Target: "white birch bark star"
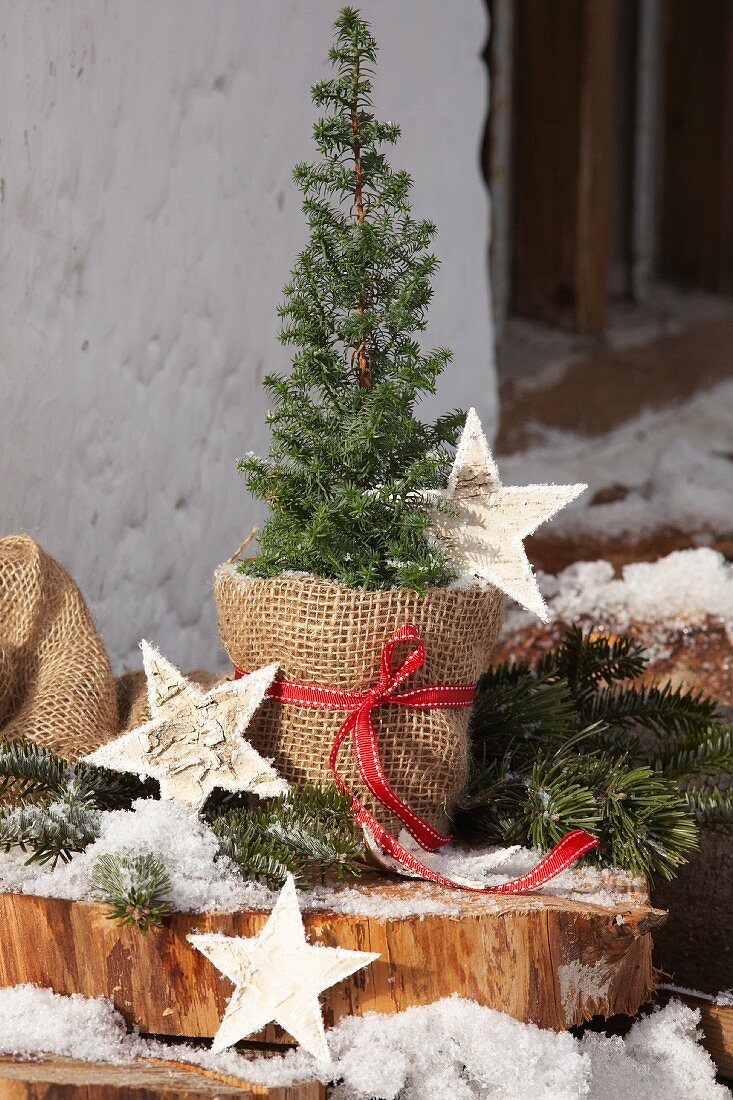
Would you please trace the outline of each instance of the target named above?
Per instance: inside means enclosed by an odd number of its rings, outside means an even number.
[[[566,485],[541,484],[507,487],[501,484],[499,472],[475,410],[469,409],[446,490],[439,495],[457,508],[457,515],[435,510],[431,517],[432,531],[462,581],[474,580],[493,584],[544,621],[548,621],[549,613],[524,549],[523,540],[588,487],[584,484]]]
[[[228,681],[205,693],[185,677],[151,645],[141,642],[151,715],[149,721],[99,748],[85,759],[91,763],[156,779],[159,783],[161,798],[181,802],[195,810],[200,809],[214,788],[254,793],[261,797],[272,797],[285,793],[289,786],[243,736],[277,671],[278,665],[271,664],[235,681]]]
[[[379,958],[378,953],[356,951],[307,943],[293,878],[289,876],[264,928],[254,938],[230,937],[220,934],[191,934],[186,938],[236,986],[211,1047],[215,1053],[260,1030],[273,1020],[290,1033],[307,1051],[320,1060],[327,1060],[329,1054],[318,996],[322,992]]]

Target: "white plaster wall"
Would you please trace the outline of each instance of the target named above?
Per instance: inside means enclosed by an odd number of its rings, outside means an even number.
[[[212,571],[236,546],[258,515],[234,467],[241,453],[267,447],[261,379],[266,370],[287,367],[287,352],[277,344],[275,310],[295,252],[305,237],[298,196],[289,179],[292,164],[311,155],[309,84],[323,74],[337,2],[309,0],[0,0],[0,444],[2,451],[0,534],[26,529],[73,572],[90,604],[118,667],[140,661],[135,646],[143,635],[184,666],[220,664],[210,581]],[[487,32],[483,0],[371,0],[363,6],[382,45],[376,100],[382,115],[400,120],[405,132],[393,160],[415,174],[414,211],[438,222],[441,259],[429,337],[455,350],[456,362],[430,409],[476,404],[491,424],[496,407],[486,263],[488,204],[477,161],[488,91],[480,54]]]

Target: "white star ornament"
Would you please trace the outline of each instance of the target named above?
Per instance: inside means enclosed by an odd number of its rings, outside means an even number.
[[[155,779],[159,782],[161,798],[180,802],[198,811],[215,788],[236,792],[253,792],[261,797],[274,797],[288,791],[288,785],[243,736],[277,671],[278,665],[271,664],[235,681],[226,681],[206,693],[185,677],[151,645],[143,640],[141,645],[146,676],[151,717],[149,721],[102,746],[84,759],[94,764]]]
[[[549,614],[524,548],[522,540],[588,488],[585,484],[563,485],[543,484],[507,487],[501,484],[500,475],[474,408],[468,412],[447,487],[440,495],[457,508],[457,515],[435,510],[431,517],[432,530],[459,576],[493,584],[544,621],[549,621]]]
[[[212,1045],[213,1052],[218,1052],[260,1030],[271,1021],[275,1021],[295,1038],[303,1048],[319,1060],[328,1060],[329,1054],[318,996],[322,992],[379,958],[377,953],[356,951],[307,943],[293,878],[289,876],[263,929],[252,938],[230,937],[220,934],[192,934],[187,937],[193,946],[203,954],[236,986]]]

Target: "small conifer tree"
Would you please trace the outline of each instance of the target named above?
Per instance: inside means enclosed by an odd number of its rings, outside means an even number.
[[[391,169],[382,150],[400,136],[397,124],[379,122],[371,111],[372,75],[378,49],[368,24],[352,8],[344,8],[335,22],[335,43],[329,54],[336,73],[311,89],[315,105],[327,113],[313,126],[320,162],[296,166],[293,177],[301,192],[311,239],[297,259],[279,314],[282,319],[281,342],[296,348],[290,376],[270,375],[264,382],[274,404],[267,418],[273,432],[269,458],[246,457],[239,465],[251,493],[269,505],[270,514],[261,533],[258,556],[240,564],[244,572],[265,578],[289,570],[301,570],[349,585],[368,588],[413,587],[445,584],[452,578],[443,553],[424,538],[430,519],[424,491],[445,486],[450,457],[463,417],[455,412],[427,425],[415,416],[422,394],[434,391],[437,378],[452,355],[443,347],[424,355],[415,337],[424,326],[437,259],[428,251],[435,225],[411,218],[409,174]]]

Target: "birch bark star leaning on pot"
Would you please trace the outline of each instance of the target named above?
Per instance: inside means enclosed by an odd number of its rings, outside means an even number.
[[[368,25],[350,8],[339,16],[331,77],[313,86],[313,101],[324,114],[313,126],[319,161],[296,166],[293,179],[300,190],[311,238],[297,259],[280,308],[282,342],[296,349],[289,376],[269,375],[271,446],[267,459],[249,455],[239,464],[250,492],[270,507],[255,556],[217,570],[215,588],[222,642],[236,669],[245,672],[277,661],[282,672],[249,728],[253,744],[292,783],[336,782],[357,795],[361,817],[384,850],[403,826],[427,849],[445,843],[457,797],[467,780],[469,709],[477,680],[487,666],[501,625],[505,591],[541,612],[542,602],[520,539],[584,488],[548,486],[503,489],[476,416],[452,412],[429,424],[417,419],[417,405],[451,361],[446,348],[425,352],[419,344],[438,260],[428,251],[436,227],[411,215],[409,174],[391,169],[383,150],[400,136],[397,124],[379,122],[370,109],[376,46]],[[451,455],[465,424],[454,466]]]

